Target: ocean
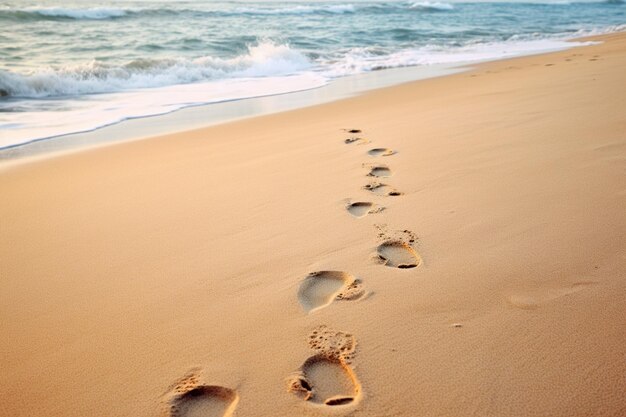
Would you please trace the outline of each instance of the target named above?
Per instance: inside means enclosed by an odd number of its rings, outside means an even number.
[[[542,2],[448,2],[409,1],[299,2],[199,1],[112,1],[106,2],[50,0],[41,1],[16,0],[0,2],[0,149],[19,146],[30,142],[72,133],[89,131],[130,119],[169,113],[186,107],[314,89],[356,74],[393,68],[474,62],[562,49],[570,46],[568,39],[626,29],[626,5],[620,1],[572,2],[555,0]]]

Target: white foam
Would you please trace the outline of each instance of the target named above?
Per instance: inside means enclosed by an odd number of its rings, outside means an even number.
[[[312,64],[305,55],[287,46],[270,42],[263,42],[257,45],[248,47],[248,53],[229,59],[225,59],[208,56],[194,59],[175,58],[167,59],[145,59],[133,61],[121,66],[111,65],[97,61],[77,65],[43,69],[29,74],[18,74],[0,70],[0,90],[13,97],[36,98],[97,93],[117,92],[130,89],[149,88],[229,78],[274,76],[291,74],[307,70]]]
[[[311,62],[304,54],[285,45],[267,42],[250,47],[245,54],[228,59],[205,57],[191,60],[180,58],[135,61],[122,66],[111,66],[95,62],[78,66],[44,70],[29,74],[17,74],[0,70],[0,93],[7,90],[11,95],[33,98],[6,101],[4,107],[16,105],[27,111],[7,111],[0,113],[0,148],[65,134],[92,130],[127,119],[167,113],[184,107],[252,97],[280,94],[319,87],[333,78],[386,68],[477,62],[565,49],[590,43],[566,43],[564,35],[554,39],[537,39],[516,36],[507,41],[467,45],[462,47],[426,46],[384,54],[385,50],[369,48],[354,48],[333,59],[325,58]],[[626,24],[592,31],[580,31],[570,36],[582,36],[586,34],[612,32],[626,29]],[[39,98],[52,97],[64,95],[63,100],[46,101]],[[87,93],[107,93],[93,95]],[[66,96],[76,94],[76,98]]]
[[[574,43],[563,40],[549,39],[540,39],[536,40],[514,40],[502,42],[491,42],[452,48],[431,45],[412,49],[408,49],[385,55],[381,54],[367,48],[354,48],[349,51],[340,59],[334,62],[329,61],[325,63],[326,70],[322,74],[332,78],[376,70],[402,67],[487,61],[531,54],[548,52],[566,49],[578,45],[583,45],[591,43]]]
[[[438,2],[422,1],[424,2],[416,2],[410,4],[409,8],[413,9],[428,10],[437,10],[442,11],[453,10],[454,6],[450,3]]]
[[[588,36],[592,36],[606,34],[626,31],[626,24],[621,24],[619,25],[614,25],[602,28],[582,29],[577,31],[572,38]]]
[[[96,95],[64,101],[65,109],[60,118],[58,112],[43,110],[11,113],[11,121],[4,123],[0,122],[0,149],[65,134],[89,131],[129,119],[165,114],[182,108],[205,104],[236,100],[246,98],[267,96],[311,89],[323,86],[328,81],[322,76],[310,73],[277,77],[266,77],[242,78],[157,88],[121,93]],[[35,109],[39,101],[31,100],[32,103],[22,103],[23,106],[33,105]]]

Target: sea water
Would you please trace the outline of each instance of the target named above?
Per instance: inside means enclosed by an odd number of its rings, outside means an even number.
[[[128,119],[168,113],[186,107],[313,89],[347,76],[391,68],[426,66],[488,60],[562,49],[569,46],[568,38],[626,30],[626,5],[620,1],[574,2],[555,0],[527,2],[332,1],[284,2],[216,1],[203,0],[159,1],[12,0],[0,2],[0,149],[66,134],[93,130]]]

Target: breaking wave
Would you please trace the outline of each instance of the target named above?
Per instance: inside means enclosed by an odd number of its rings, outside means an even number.
[[[76,9],[53,7],[47,8],[6,9],[0,9],[0,18],[20,20],[55,19],[70,19],[79,20],[83,19],[92,20],[99,20],[123,17],[127,15],[128,11],[123,9],[115,8],[106,8],[102,7],[81,9]]]
[[[446,11],[453,10],[454,6],[450,3],[436,2],[425,1],[423,2],[417,2],[410,4],[409,8],[418,10],[437,11]]]
[[[43,69],[27,74],[20,74],[0,70],[0,95],[5,96],[35,98],[113,92],[134,89],[158,87],[219,79],[234,78],[259,77],[286,75],[304,71],[312,65],[309,59],[303,54],[285,45],[263,42],[249,47],[247,53],[230,59],[225,59],[208,56],[194,59],[175,58],[167,59],[142,59],[134,60],[123,65],[112,65],[98,61],[78,65]]]

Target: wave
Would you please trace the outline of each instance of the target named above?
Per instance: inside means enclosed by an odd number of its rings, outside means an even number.
[[[503,0],[491,0],[489,1],[485,1],[485,4],[505,4],[523,6],[581,6],[616,5],[625,4],[626,1],[622,0],[572,0],[525,0],[518,2],[514,2]]]
[[[332,46],[331,50],[306,46],[311,53],[309,57],[285,44],[261,41],[240,55],[228,59],[209,56],[192,59],[173,57],[165,59],[138,59],[121,64],[113,64],[101,61],[86,62],[80,65],[36,69],[29,73],[0,70],[0,111],[5,122],[0,124],[0,148],[14,146],[39,138],[46,138],[73,132],[90,130],[127,119],[167,113],[185,107],[216,102],[284,93],[318,87],[338,77],[389,68],[432,65],[437,64],[454,65],[569,48],[577,45],[564,40],[582,36],[626,30],[626,25],[616,25],[550,34],[540,33],[507,36],[500,41],[486,42],[495,37],[486,32],[469,33],[466,42],[434,37],[415,46],[405,43],[398,45],[378,45],[374,42],[366,42],[362,48]],[[400,30],[396,27],[397,35],[411,38],[413,33],[406,29]],[[117,93],[97,96],[85,96],[94,93]],[[400,7],[407,8],[410,3],[395,3]],[[32,100],[49,97],[55,100]]]
[[[304,54],[292,49],[287,45],[276,44],[271,42],[263,42],[249,47],[247,53],[230,59],[225,59],[208,56],[194,59],[175,58],[165,59],[138,59],[122,65],[112,65],[98,61],[78,65],[44,69],[28,74],[21,74],[0,70],[0,96],[28,98],[38,98],[113,92],[136,89],[158,87],[219,79],[264,77],[294,74],[307,70],[312,64]]]
[[[520,3],[519,4],[527,6],[565,6],[580,5],[591,4],[593,3],[587,3],[579,1],[559,0],[542,0],[540,1],[532,1],[528,2]],[[603,3],[599,1],[593,4],[601,4]]]
[[[456,8],[456,4],[440,1],[410,1],[374,2],[348,4],[302,4],[290,6],[274,6],[270,3],[260,6],[244,6],[229,8],[216,7],[206,8],[156,7],[141,8],[136,6],[124,8],[101,7],[83,8],[41,7],[17,8],[0,8],[0,20],[96,20],[166,16],[170,15],[183,17],[187,15],[214,16],[243,16],[278,15],[348,14],[363,13],[382,14],[407,10],[427,12],[435,12],[450,11]],[[591,4],[602,5],[623,5],[626,0],[600,0],[596,1],[580,0],[523,0],[519,2],[512,2],[504,0],[484,0],[483,4],[538,5],[587,5]],[[457,4],[480,4],[475,0],[465,0]]]
[[[99,7],[95,8],[76,9],[52,7],[46,8],[5,9],[0,9],[0,18],[6,18],[20,20],[53,19],[65,19],[80,20],[84,19],[91,20],[99,20],[123,17],[127,15],[128,11],[124,9]]]
[[[77,65],[58,67],[41,68],[28,73],[18,73],[0,69],[0,101],[3,97],[36,98],[75,96],[87,94],[106,93],[220,80],[277,76],[315,72],[327,78],[332,78],[389,68],[475,61],[493,59],[563,48],[570,46],[565,40],[626,30],[626,24],[606,27],[582,29],[575,32],[550,35],[540,34],[514,35],[503,41],[474,43],[463,45],[448,45],[436,44],[398,50],[381,47],[358,47],[319,56],[313,60],[288,45],[265,41],[249,47],[246,53],[229,59],[207,56],[191,59],[178,57],[154,59],[144,58],[116,65],[97,60]]]
[[[436,2],[425,1],[423,2],[416,2],[409,5],[409,9],[413,9],[431,11],[446,11],[453,10],[454,6],[450,3]]]
[[[99,8],[81,9],[49,8],[36,9],[35,12],[43,16],[58,17],[64,17],[74,19],[93,19],[98,20],[125,16],[127,12],[122,9],[97,7]]]
[[[289,14],[304,14],[327,13],[337,14],[354,13],[356,10],[355,6],[351,4],[338,4],[334,5],[308,6],[301,5],[282,8],[256,8],[240,7],[235,9],[235,13],[248,14],[270,15]]]
[[[451,3],[423,1],[424,2],[399,2],[369,3],[356,5],[352,4],[317,5],[315,6],[301,5],[289,7],[284,7],[272,8],[268,7],[260,8],[240,7],[231,12],[225,12],[225,14],[275,15],[323,14],[350,14],[360,12],[379,14],[383,14],[392,11],[404,10],[409,9],[427,11],[444,11],[453,10],[454,7]]]
[[[285,7],[262,6],[256,7],[238,7],[231,9],[203,9],[167,7],[158,8],[108,8],[104,7],[84,8],[36,7],[18,9],[10,8],[0,8],[0,20],[30,21],[35,20],[98,20],[171,15],[180,16],[188,15],[223,16],[246,16],[269,15],[353,14],[358,12],[382,14],[392,11],[404,10],[409,9],[427,11],[442,11],[451,10],[455,7],[450,3],[423,1],[425,2],[403,2],[356,4],[339,4],[297,5]]]
[[[409,48],[393,52],[385,53],[376,48],[368,47],[353,48],[347,51],[341,56],[334,59],[327,59],[323,64],[324,70],[323,74],[330,79],[360,73],[386,69],[419,66],[464,64],[468,63],[500,59],[567,49],[577,45],[586,44],[568,42],[565,37],[551,39],[547,38],[527,39],[512,36],[510,40],[478,43],[459,46],[427,45],[415,48]]]
[[[199,9],[159,8],[107,8],[103,7],[87,8],[34,7],[20,9],[0,8],[0,19],[18,20],[95,20],[114,19],[126,17],[136,17],[172,15],[197,14],[211,16],[256,15],[292,15],[315,14],[343,14],[356,12],[356,7],[351,4],[333,4],[316,6],[300,5],[280,8],[262,7],[240,7],[230,10],[211,9],[207,10]]]

